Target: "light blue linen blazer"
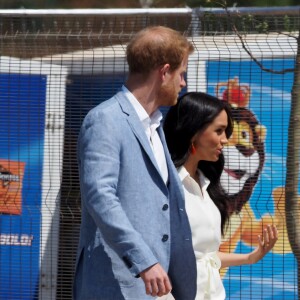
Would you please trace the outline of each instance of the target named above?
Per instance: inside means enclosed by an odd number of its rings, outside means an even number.
[[[74,300],[120,300],[126,299],[145,300],[154,298],[145,294],[145,286],[138,273],[158,262],[169,273],[173,286],[173,292],[176,300],[194,300],[196,292],[196,263],[192,247],[191,232],[184,206],[184,195],[178,175],[167,150],[164,135],[160,127],[159,132],[166,154],[169,176],[168,185],[164,183],[149,143],[141,123],[134,109],[123,93],[121,92],[94,108],[86,116],[82,125],[78,142],[78,155],[82,208],[82,219],[73,290]]]

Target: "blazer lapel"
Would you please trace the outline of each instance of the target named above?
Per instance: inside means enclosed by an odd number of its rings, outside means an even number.
[[[170,155],[169,152],[166,142],[164,134],[162,127],[163,126],[159,126],[157,130],[163,146],[165,154],[167,165],[169,173],[169,175],[170,177],[170,173],[176,170]]]
[[[127,115],[127,120],[131,128],[137,139],[155,167],[161,177],[160,171],[155,158],[149,142],[147,138],[146,134],[143,128],[136,112],[130,103],[124,96],[122,92],[121,92],[116,95],[116,96],[123,112]]]
[[[171,187],[174,189],[177,189],[181,195],[182,196],[177,198],[181,199],[184,199],[184,194],[181,181],[180,180],[176,169],[174,164],[172,160],[166,143],[165,136],[163,131],[162,126],[159,126],[158,131],[164,150],[167,164],[168,168],[169,178],[169,182],[171,183]]]

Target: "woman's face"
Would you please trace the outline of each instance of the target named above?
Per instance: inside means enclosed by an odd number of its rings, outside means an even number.
[[[224,145],[228,142],[225,131],[228,125],[228,119],[227,114],[225,110],[222,110],[218,116],[212,121],[204,131],[197,133],[194,137],[192,141],[196,150],[194,156],[199,160],[213,161],[217,161],[222,151]]]

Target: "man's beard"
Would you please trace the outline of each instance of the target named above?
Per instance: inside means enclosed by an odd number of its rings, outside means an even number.
[[[161,87],[161,88],[158,93],[158,98],[161,104],[161,106],[172,106],[176,104],[177,102],[178,93],[177,93],[173,82],[172,82],[169,84]]]

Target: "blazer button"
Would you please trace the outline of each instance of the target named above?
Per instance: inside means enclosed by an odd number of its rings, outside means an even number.
[[[163,234],[162,241],[165,242],[168,240],[168,237],[169,239],[168,235],[165,234],[164,236]]]
[[[169,207],[168,204],[164,204],[162,208],[163,212],[164,211],[168,210]]]

